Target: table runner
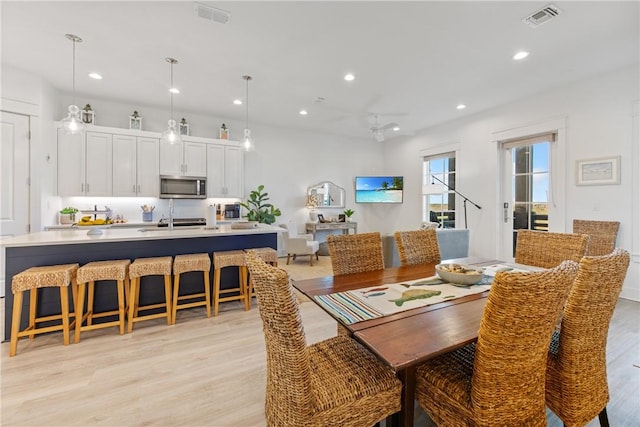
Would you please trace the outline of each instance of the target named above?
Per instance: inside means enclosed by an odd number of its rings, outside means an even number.
[[[347,324],[368,320],[408,310],[483,292],[489,290],[492,277],[487,276],[477,284],[469,286],[457,286],[444,282],[436,276],[419,279],[399,283],[379,285],[360,289],[324,295],[314,296],[316,302]]]
[[[324,295],[314,296],[315,301],[346,324],[351,324],[384,316],[412,309],[435,304],[483,292],[489,290],[496,272],[505,271],[523,272],[543,270],[539,268],[511,263],[504,263],[477,268],[484,270],[485,276],[474,285],[464,286],[450,284],[435,276],[397,283],[380,285],[354,290]]]

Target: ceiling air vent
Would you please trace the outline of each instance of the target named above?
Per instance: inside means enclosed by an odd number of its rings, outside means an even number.
[[[548,4],[548,5],[541,9],[524,18],[523,17],[523,22],[532,28],[536,28],[552,19],[557,16],[561,13],[561,9],[556,6],[552,4]]]
[[[230,18],[230,13],[226,11],[212,7],[202,3],[194,2],[194,12],[198,17],[223,24],[227,24]]]

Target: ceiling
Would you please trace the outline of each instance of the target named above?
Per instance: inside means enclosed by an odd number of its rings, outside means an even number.
[[[371,114],[380,114],[380,125],[395,121],[402,128],[399,133],[387,132],[387,139],[402,134],[408,134],[587,77],[639,63],[639,1],[600,2],[554,1],[563,13],[534,30],[521,20],[549,3],[543,2],[510,1],[430,2],[425,1],[283,2],[200,2],[231,13],[227,25],[196,17],[193,1],[54,1],[36,2],[0,1],[2,63],[40,75],[61,91],[72,92],[72,43],[64,37],[69,32],[83,38],[76,51],[76,89],[79,99],[83,94],[141,106],[168,107],[170,67],[164,58],[175,57],[179,62],[174,69],[174,84],[182,92],[174,97],[175,110],[245,121],[245,106],[233,105],[232,100],[245,98],[244,74],[254,77],[249,86],[249,122],[374,140],[369,131]],[[512,56],[521,49],[532,53],[522,61],[513,61]],[[88,72],[102,73],[104,80],[89,79]],[[347,83],[342,77],[349,71],[357,78]],[[458,103],[467,104],[467,109],[456,110]],[[307,109],[308,116],[299,116],[300,109]]]

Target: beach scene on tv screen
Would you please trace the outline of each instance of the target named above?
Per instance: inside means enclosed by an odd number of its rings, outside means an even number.
[[[377,176],[379,177],[356,177],[356,203],[402,203],[403,179],[401,176],[393,177],[389,176],[385,177]]]

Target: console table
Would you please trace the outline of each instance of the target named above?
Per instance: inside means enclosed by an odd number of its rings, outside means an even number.
[[[355,235],[357,232],[357,222],[327,222],[323,223],[317,222],[319,223],[306,223],[306,233],[312,233],[314,241],[316,238],[316,233],[319,231],[325,231],[342,230],[342,234],[349,234],[351,229]]]

